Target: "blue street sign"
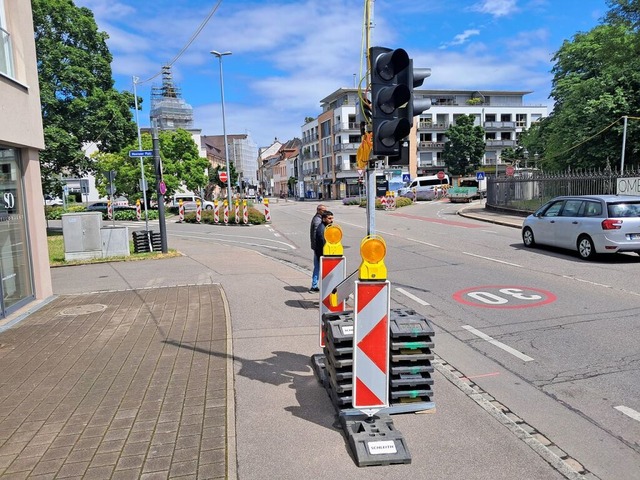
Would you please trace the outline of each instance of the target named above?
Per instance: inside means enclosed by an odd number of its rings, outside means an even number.
[[[130,150],[129,153],[129,157],[152,157],[153,155],[153,151],[151,150]]]
[[[406,173],[402,175],[402,181],[405,182],[409,182],[411,180],[410,175],[411,174]]]
[[[476,178],[478,181],[486,179],[485,178],[485,172],[479,171],[480,172],[476,172]]]

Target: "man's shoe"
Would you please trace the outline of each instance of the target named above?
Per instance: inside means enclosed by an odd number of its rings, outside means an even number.
[[[308,290],[308,293],[315,293],[319,292],[319,288],[315,287],[313,287]]]

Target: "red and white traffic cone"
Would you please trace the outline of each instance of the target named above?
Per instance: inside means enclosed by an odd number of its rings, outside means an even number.
[[[248,223],[248,212],[247,201],[245,200],[243,200],[243,222],[246,226]]]
[[[140,199],[136,200],[136,215],[137,221],[140,221],[141,219],[141,212]]]
[[[264,216],[265,214],[265,220],[266,222],[270,222],[271,220],[269,209],[269,203],[268,199],[265,198],[264,201],[265,211]]]
[[[217,198],[215,201],[214,199],[214,223],[217,224],[219,223],[219,206]]]
[[[239,202],[237,199],[235,202],[235,208],[234,212],[235,222],[237,224],[239,224],[240,220],[239,215]]]
[[[181,200],[179,200],[179,218],[178,223],[182,223],[184,220],[184,208],[183,201]]]
[[[226,200],[224,200],[223,209],[223,220],[225,225],[228,225],[229,221],[229,208],[228,201]]]
[[[198,199],[196,202],[196,222],[199,223],[201,222],[202,209],[201,208],[201,203]]]

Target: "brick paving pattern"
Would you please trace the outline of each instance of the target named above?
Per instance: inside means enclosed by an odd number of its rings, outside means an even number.
[[[38,478],[130,479],[200,478],[226,478],[226,329],[225,314],[219,285],[184,286],[86,294],[59,297],[0,335],[0,472],[3,479]]]

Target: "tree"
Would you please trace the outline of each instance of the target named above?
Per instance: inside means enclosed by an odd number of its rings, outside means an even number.
[[[91,171],[92,165],[83,150],[83,145],[90,142],[96,142],[100,152],[118,152],[136,136],[136,126],[132,119],[131,110],[134,106],[134,96],[128,92],[119,92],[114,89],[111,67],[112,57],[106,44],[107,34],[99,31],[92,13],[89,9],[75,6],[72,0],[32,0],[36,48],[45,142],[45,149],[40,155],[44,193],[60,194],[59,175],[80,176],[86,171]]]
[[[205,171],[209,165],[208,159],[199,157],[199,151],[190,134],[186,130],[178,129],[174,131],[162,131],[158,133],[163,177],[167,190],[165,196],[170,197],[183,185],[189,190],[197,192],[202,188],[206,188],[208,181]],[[94,169],[100,173],[96,176],[96,184],[101,195],[105,195],[108,182],[105,173],[111,169],[117,172],[115,182],[116,192],[128,198],[130,202],[140,199],[144,196],[139,189],[139,182],[141,178],[140,159],[129,157],[128,152],[138,148],[137,140],[127,145],[118,153],[106,153],[100,152],[94,155]],[[144,158],[143,162],[147,184],[146,196],[148,204],[152,197],[156,195],[156,179],[154,162],[152,158]],[[152,150],[152,138],[150,134],[145,133],[141,135],[143,149]]]
[[[640,24],[640,3],[636,0],[609,0],[610,9],[604,23],[585,33],[577,33],[571,41],[565,41],[554,57],[555,65],[552,71],[554,75],[551,95],[555,101],[554,111],[541,125],[539,138],[544,140],[546,166],[559,169],[574,168],[605,168],[608,158],[620,158],[623,129],[622,116],[634,116],[640,109],[640,37],[637,29]],[[640,151],[640,124],[630,120],[627,132],[626,152],[627,164],[637,164]]]
[[[445,164],[450,173],[454,175],[465,175],[473,172],[479,167],[485,151],[484,130],[481,126],[474,126],[475,119],[475,115],[461,115],[455,118],[455,124],[448,129],[446,133],[447,140],[442,155]]]

